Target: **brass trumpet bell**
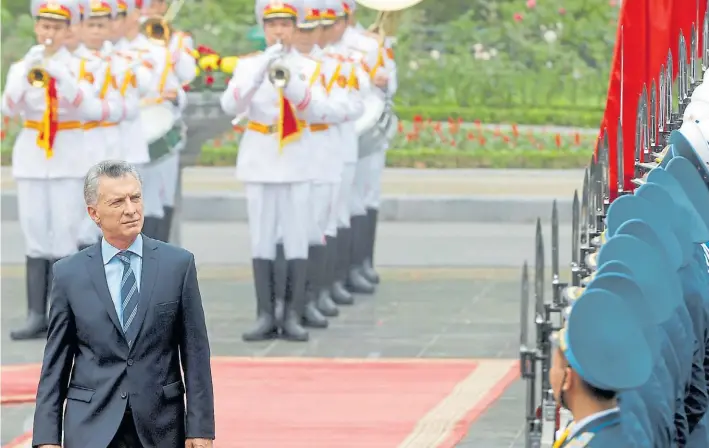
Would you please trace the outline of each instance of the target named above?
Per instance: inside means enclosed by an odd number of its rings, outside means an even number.
[[[166,20],[158,17],[152,17],[147,19],[142,23],[143,32],[149,39],[163,42],[167,44],[169,42],[171,35],[171,29]]]
[[[290,70],[286,67],[282,65],[278,64],[272,64],[268,72],[268,78],[271,83],[277,88],[281,88],[285,87],[288,83],[290,78]]]
[[[32,87],[42,88],[46,87],[49,82],[50,77],[48,73],[44,68],[40,67],[34,67],[28,72],[27,79],[30,85],[34,86]]]

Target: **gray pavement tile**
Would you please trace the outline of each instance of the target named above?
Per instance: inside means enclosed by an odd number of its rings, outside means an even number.
[[[21,435],[25,432],[31,429],[34,410],[34,405],[28,404],[24,405],[13,405],[3,406],[0,410],[1,417],[0,420],[0,444],[4,445],[8,443]]]

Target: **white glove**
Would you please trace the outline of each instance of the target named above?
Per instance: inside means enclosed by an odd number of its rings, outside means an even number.
[[[270,61],[275,59],[280,56],[283,52],[284,48],[282,44],[278,43],[267,48],[263,53],[264,57]]]
[[[50,76],[56,79],[57,83],[58,94],[69,101],[74,101],[78,94],[79,90],[78,82],[76,78],[69,69],[67,64],[54,60],[49,60],[46,66],[46,70]]]
[[[24,59],[27,71],[41,64],[44,56],[45,45],[34,45],[28,52],[25,56]]]

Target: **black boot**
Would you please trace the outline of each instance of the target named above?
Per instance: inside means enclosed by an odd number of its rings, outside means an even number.
[[[304,311],[306,298],[305,288],[307,273],[307,260],[299,259],[287,261],[287,275],[286,290],[285,313],[283,321],[280,325],[281,327],[281,335],[284,339],[294,341],[307,341],[309,338],[309,333],[301,326],[301,317]]]
[[[319,271],[321,263],[322,253],[319,249],[324,250],[324,246],[309,246],[307,264],[308,262],[306,285],[306,300],[302,318],[302,322],[305,327],[316,328],[327,328],[328,324],[327,320],[316,306],[316,300],[318,296],[319,288],[318,279],[320,274]]]
[[[284,307],[286,294],[287,272],[287,263],[285,257],[283,244],[278,244],[276,247],[276,258],[274,262],[274,272],[273,276],[274,292],[276,307],[276,318],[280,323],[284,318]]]
[[[354,298],[350,292],[344,287],[348,271],[349,263],[350,229],[343,228],[339,228],[337,238],[327,238],[326,247],[328,251],[328,258],[330,261],[333,281],[331,287],[331,299],[338,305],[352,305],[354,302]]]
[[[22,328],[12,331],[10,335],[12,340],[21,340],[40,339],[46,337],[46,333],[48,328],[47,313],[47,306],[49,293],[51,286],[51,260],[33,258],[27,257],[26,262],[26,273],[28,312],[27,320]]]
[[[316,246],[316,254],[312,254],[314,258],[318,258],[316,299],[315,300],[317,309],[326,317],[335,317],[339,315],[339,310],[330,296],[330,286],[332,283],[332,277],[329,263],[334,264],[335,260],[328,261],[328,250],[326,246]]]
[[[172,222],[174,214],[174,207],[164,207],[164,216],[159,225],[158,232],[157,230],[158,237],[157,239],[164,242],[169,242],[171,229],[172,227]]]
[[[252,261],[257,303],[257,319],[255,328],[243,334],[242,339],[247,342],[273,339],[278,336],[278,329],[276,321],[274,306],[273,281],[273,261],[264,259],[253,259]]]
[[[159,235],[159,231],[161,223],[161,219],[154,217],[146,216],[144,219],[143,230],[142,228],[142,233],[146,236],[153,239],[158,239]]]
[[[376,237],[376,230],[378,219],[378,209],[368,208],[367,211],[367,237],[364,256],[361,272],[363,277],[373,284],[377,284],[380,282],[380,278],[373,266],[374,249]]]
[[[361,275],[361,268],[364,260],[364,256],[367,242],[366,238],[367,232],[367,219],[366,215],[351,216],[351,243],[350,247],[351,255],[348,272],[346,285],[347,289],[356,294],[373,294],[375,290],[374,285]]]

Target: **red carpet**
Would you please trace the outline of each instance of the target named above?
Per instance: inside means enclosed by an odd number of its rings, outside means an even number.
[[[517,378],[518,366],[516,362],[491,360],[367,360],[215,358],[212,363],[215,387],[218,447],[270,448],[277,447],[337,448],[452,447],[464,436],[469,425]],[[2,405],[33,401],[39,372],[39,366],[2,367],[1,388]]]

